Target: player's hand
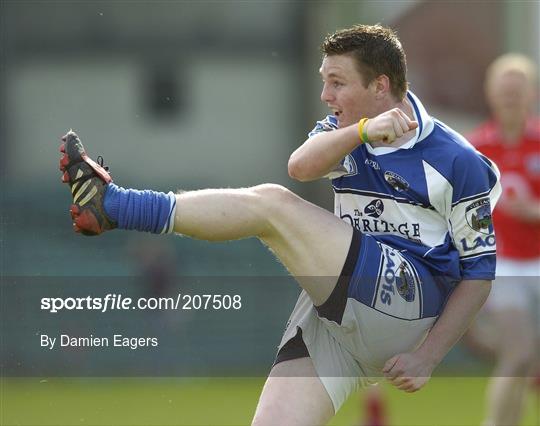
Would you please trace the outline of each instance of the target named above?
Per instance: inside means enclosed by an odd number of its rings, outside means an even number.
[[[385,112],[367,121],[365,130],[368,137],[369,141],[382,141],[386,143],[391,143],[402,136],[406,133],[417,128],[418,126],[418,122],[410,119],[400,108],[395,108]]]
[[[385,364],[382,371],[389,382],[401,390],[408,392],[416,392],[428,382],[435,367],[430,360],[428,360],[416,353],[403,353],[395,356],[388,360]]]

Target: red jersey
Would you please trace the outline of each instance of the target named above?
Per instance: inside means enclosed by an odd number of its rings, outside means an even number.
[[[509,202],[514,198],[526,197],[533,200],[538,205],[540,201],[540,119],[536,118],[528,121],[525,131],[518,143],[510,145],[502,142],[498,124],[492,120],[486,123],[469,135],[469,140],[479,151],[497,164],[501,173],[501,182],[503,190],[502,198]],[[501,208],[495,208],[493,218],[497,240],[497,252],[502,257],[521,260],[540,258],[540,222],[527,222],[513,216],[506,212]]]

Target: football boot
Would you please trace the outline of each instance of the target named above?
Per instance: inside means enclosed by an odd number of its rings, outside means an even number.
[[[107,185],[113,181],[107,167],[103,167],[103,157],[98,157],[97,162],[91,159],[87,154],[77,134],[71,130],[61,138],[60,152],[63,154],[60,160],[60,169],[63,173],[61,181],[70,185],[73,201],[70,210],[74,230],[84,235],[91,236],[97,235],[117,227],[117,223],[108,216],[104,208],[104,198]]]

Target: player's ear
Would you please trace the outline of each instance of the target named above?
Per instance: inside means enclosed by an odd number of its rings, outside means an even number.
[[[387,96],[390,92],[390,82],[389,78],[385,74],[381,74],[373,80],[370,84],[377,100],[382,99]]]

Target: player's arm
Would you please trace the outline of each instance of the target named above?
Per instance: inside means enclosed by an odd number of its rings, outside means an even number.
[[[458,285],[449,298],[441,315],[429,333],[427,337],[416,351],[409,353],[399,354],[388,360],[383,369],[384,374],[393,385],[407,392],[414,392],[420,389],[429,379],[433,371],[453,346],[459,340],[470,325],[487,298],[491,288],[491,281],[483,280],[464,280]]]
[[[485,301],[491,289],[491,281],[495,276],[495,257],[496,243],[491,218],[491,212],[501,192],[498,176],[498,170],[493,168],[480,157],[470,151],[463,151],[454,160],[454,174],[452,178],[452,189],[445,195],[446,203],[440,206],[440,212],[448,221],[449,231],[460,258],[461,281],[452,292],[440,316],[425,340],[414,352],[395,355],[385,365],[383,371],[392,383],[400,389],[410,392],[420,389],[429,379],[434,369],[464,333]]]
[[[316,134],[308,139],[297,149],[291,154],[288,164],[288,173],[291,178],[301,181],[311,181],[325,176],[337,168],[342,159],[356,148],[361,142],[358,135],[357,128],[357,123],[337,130],[321,132]]]
[[[302,181],[314,180],[325,176],[336,169],[344,157],[358,147],[362,142],[358,132],[358,122],[349,126],[334,130],[328,131],[314,129],[311,137],[307,140],[296,150],[291,155],[288,164],[288,170],[290,177]],[[369,141],[383,141],[390,144],[405,133],[416,128],[419,123],[409,119],[405,113],[398,108],[394,108],[371,119],[365,123],[365,130]]]

